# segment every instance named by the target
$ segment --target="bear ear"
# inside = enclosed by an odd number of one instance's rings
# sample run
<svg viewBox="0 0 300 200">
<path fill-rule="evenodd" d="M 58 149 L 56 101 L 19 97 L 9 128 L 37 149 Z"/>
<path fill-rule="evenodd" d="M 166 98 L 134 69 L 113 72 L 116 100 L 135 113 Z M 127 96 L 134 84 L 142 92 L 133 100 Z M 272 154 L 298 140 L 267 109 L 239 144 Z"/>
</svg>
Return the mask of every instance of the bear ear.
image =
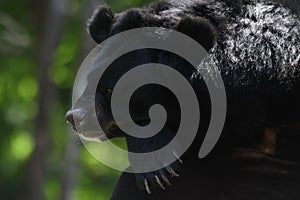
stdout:
<svg viewBox="0 0 300 200">
<path fill-rule="evenodd" d="M 89 19 L 88 24 L 88 31 L 91 36 L 97 43 L 101 43 L 103 41 L 108 38 L 112 25 L 114 21 L 114 16 L 111 10 L 111 9 L 106 6 L 99 6 L 101 7 L 97 8 L 91 18 Z"/>
<path fill-rule="evenodd" d="M 181 20 L 177 26 L 176 30 L 190 37 L 195 40 L 201 45 L 208 51 L 215 45 L 217 37 L 216 31 L 214 26 L 207 20 L 203 18 L 189 16 L 191 17 L 186 17 Z"/>
</svg>

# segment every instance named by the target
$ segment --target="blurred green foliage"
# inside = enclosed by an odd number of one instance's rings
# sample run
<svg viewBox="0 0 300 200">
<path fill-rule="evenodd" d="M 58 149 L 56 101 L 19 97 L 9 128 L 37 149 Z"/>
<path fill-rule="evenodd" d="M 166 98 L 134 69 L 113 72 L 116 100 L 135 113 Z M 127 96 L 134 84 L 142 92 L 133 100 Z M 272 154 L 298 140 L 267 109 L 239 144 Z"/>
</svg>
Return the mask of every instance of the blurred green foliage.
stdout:
<svg viewBox="0 0 300 200">
<path fill-rule="evenodd" d="M 35 145 L 33 140 L 34 122 L 38 112 L 37 97 L 39 89 L 37 71 L 38 41 L 39 31 L 37 27 L 37 22 L 32 11 L 35 5 L 29 0 L 12 0 L 8 1 L 0 0 L 0 132 L 1 136 L 0 145 L 0 199 L 6 200 L 13 199 L 24 173 L 24 167 Z M 69 0 L 67 19 L 64 29 L 64 33 L 54 54 L 52 67 L 48 73 L 50 79 L 56 86 L 57 94 L 50 118 L 51 149 L 47 159 L 46 174 L 46 183 L 44 187 L 44 192 L 48 200 L 58 199 L 61 188 L 60 180 L 62 173 L 64 154 L 68 140 L 67 129 L 64 120 L 65 113 L 71 105 L 71 92 L 74 79 L 84 55 L 81 55 L 81 42 L 84 34 L 86 34 L 84 26 L 85 22 L 84 13 L 87 1 L 81 0 Z M 103 165 L 90 155 L 85 148 L 80 148 L 77 184 L 73 200 L 82 200 L 109 199 L 111 193 L 120 173 Z M 131 7 L 141 6 L 150 2 L 150 0 L 108 0 L 107 4 L 111 6 L 115 13 Z"/>
</svg>

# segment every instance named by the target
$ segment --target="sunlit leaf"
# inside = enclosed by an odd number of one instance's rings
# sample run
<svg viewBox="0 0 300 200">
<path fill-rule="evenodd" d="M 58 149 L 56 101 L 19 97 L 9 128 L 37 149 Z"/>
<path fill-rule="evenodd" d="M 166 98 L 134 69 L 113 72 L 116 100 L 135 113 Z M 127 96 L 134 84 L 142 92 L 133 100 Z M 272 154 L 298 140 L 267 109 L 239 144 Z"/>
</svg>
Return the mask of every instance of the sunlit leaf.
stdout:
<svg viewBox="0 0 300 200">
<path fill-rule="evenodd" d="M 59 199 L 58 196 L 60 192 L 60 184 L 58 179 L 51 178 L 51 179 L 47 181 L 45 187 L 44 185 L 44 189 L 45 195 L 47 200 Z"/>
<path fill-rule="evenodd" d="M 25 131 L 19 130 L 16 134 L 11 140 L 11 153 L 14 158 L 20 161 L 22 161 L 28 158 L 33 149 L 33 142 L 31 137 L 29 133 Z"/>
<path fill-rule="evenodd" d="M 18 86 L 17 91 L 21 99 L 22 98 L 24 100 L 32 100 L 36 97 L 38 90 L 38 86 L 36 80 L 32 79 L 34 78 L 30 78 L 26 77 L 28 78 L 23 78 L 18 84 Z"/>
</svg>

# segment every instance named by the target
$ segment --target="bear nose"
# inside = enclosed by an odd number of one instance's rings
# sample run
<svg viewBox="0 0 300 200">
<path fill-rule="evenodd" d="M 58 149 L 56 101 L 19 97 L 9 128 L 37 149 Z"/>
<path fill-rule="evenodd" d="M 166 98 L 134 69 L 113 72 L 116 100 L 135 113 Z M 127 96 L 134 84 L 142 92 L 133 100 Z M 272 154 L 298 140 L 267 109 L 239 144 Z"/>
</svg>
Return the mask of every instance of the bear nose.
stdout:
<svg viewBox="0 0 300 200">
<path fill-rule="evenodd" d="M 65 119 L 66 123 L 68 123 L 72 125 L 74 128 L 75 126 L 75 122 L 80 125 L 83 123 L 87 113 L 86 111 L 79 109 L 74 109 L 76 110 L 71 110 L 66 113 Z"/>
<path fill-rule="evenodd" d="M 71 124 L 74 126 L 75 123 L 74 122 L 73 114 L 69 111 L 66 113 L 65 119 L 66 123 Z"/>
</svg>

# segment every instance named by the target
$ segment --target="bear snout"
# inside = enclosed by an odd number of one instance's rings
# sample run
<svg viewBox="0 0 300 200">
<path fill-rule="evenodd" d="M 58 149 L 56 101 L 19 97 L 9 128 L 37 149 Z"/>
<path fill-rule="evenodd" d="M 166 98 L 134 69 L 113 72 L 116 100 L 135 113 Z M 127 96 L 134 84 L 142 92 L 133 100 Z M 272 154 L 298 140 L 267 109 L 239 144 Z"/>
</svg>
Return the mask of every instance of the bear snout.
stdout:
<svg viewBox="0 0 300 200">
<path fill-rule="evenodd" d="M 66 123 L 71 124 L 74 130 L 76 131 L 76 125 L 80 125 L 83 124 L 87 115 L 87 111 L 80 109 L 76 109 L 72 110 L 69 110 L 66 114 L 65 119 Z"/>
</svg>

